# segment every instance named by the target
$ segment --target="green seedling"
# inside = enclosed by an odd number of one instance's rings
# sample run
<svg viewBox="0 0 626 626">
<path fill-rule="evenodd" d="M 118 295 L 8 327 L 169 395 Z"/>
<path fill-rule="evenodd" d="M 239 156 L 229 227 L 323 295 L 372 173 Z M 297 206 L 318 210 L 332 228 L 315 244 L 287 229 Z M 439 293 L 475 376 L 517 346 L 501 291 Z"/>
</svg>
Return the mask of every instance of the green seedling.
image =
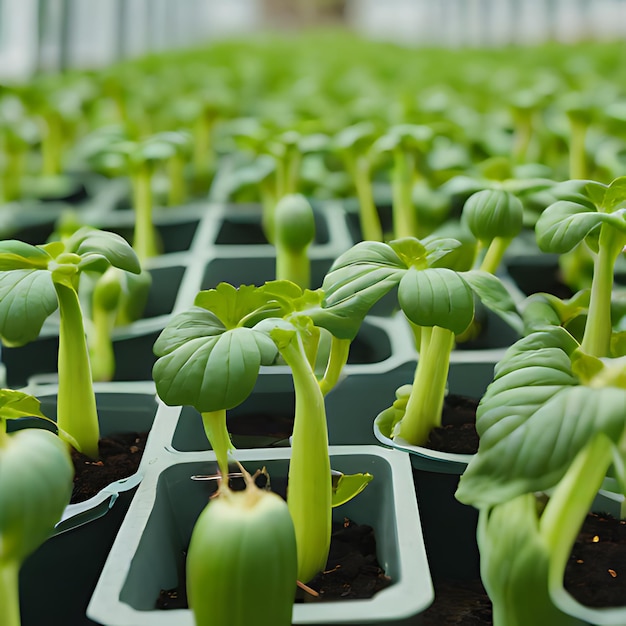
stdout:
<svg viewBox="0 0 626 626">
<path fill-rule="evenodd" d="M 455 336 L 465 332 L 474 319 L 476 299 L 507 321 L 512 327 L 521 332 L 522 324 L 514 302 L 498 278 L 481 270 L 458 271 L 445 267 L 447 258 L 462 244 L 454 239 L 425 239 L 405 238 L 388 243 L 362 242 L 338 257 L 326 276 L 322 288 L 326 294 L 324 305 L 337 319 L 363 315 L 373 304 L 396 287 L 398 303 L 411 325 L 419 351 L 418 363 L 412 385 L 401 388 L 398 400 L 381 417 L 380 425 L 387 436 L 401 438 L 413 445 L 424 445 L 432 429 L 440 425 L 448 375 L 450 355 L 455 343 Z"/>
<path fill-rule="evenodd" d="M 572 611 L 573 601 L 563 587 L 565 566 L 580 528 L 609 470 L 616 476 L 620 492 L 626 494 L 626 476 L 624 472 L 624 452 L 626 448 L 626 371 L 623 358 L 599 359 L 584 352 L 583 347 L 563 328 L 554 327 L 534 332 L 513 345 L 496 367 L 494 379 L 480 402 L 477 414 L 477 427 L 480 437 L 479 449 L 461 477 L 457 494 L 458 499 L 479 509 L 478 541 L 481 554 L 481 576 L 493 603 L 494 626 L 516 626 L 523 623 L 568 626 L 584 623 L 621 624 L 626 620 L 625 608 L 592 609 L 579 607 Z"/>
<path fill-rule="evenodd" d="M 0 241 L 0 336 L 4 344 L 10 346 L 21 346 L 37 338 L 46 319 L 58 308 L 59 313 L 58 394 L 57 422 L 61 432 L 69 434 L 76 449 L 92 458 L 98 458 L 99 427 L 82 311 L 78 293 L 79 280 L 82 272 L 102 274 L 111 266 L 135 273 L 141 272 L 138 259 L 129 244 L 121 237 L 115 234 L 83 226 L 67 240 L 35 246 L 16 240 Z"/>
<path fill-rule="evenodd" d="M 0 622 L 5 626 L 20 626 L 19 571 L 26 558 L 40 546 L 52 533 L 71 497 L 73 486 L 74 467 L 66 444 L 53 433 L 40 428 L 26 428 L 11 434 L 7 434 L 7 421 L 31 416 L 47 419 L 41 412 L 39 402 L 36 398 L 15 390 L 0 389 Z"/>
<path fill-rule="evenodd" d="M 334 321 L 342 336 L 333 335 L 322 376 L 318 378 L 315 372 L 319 359 L 318 350 L 325 326 L 331 324 L 334 314 L 320 308 L 323 293 L 303 290 L 289 281 L 271 281 L 259 287 L 247 286 L 235 287 L 222 282 L 217 288 L 199 293 L 192 308 L 173 317 L 155 343 L 154 350 L 158 358 L 152 371 L 159 396 L 169 405 L 191 405 L 201 414 L 206 434 L 215 453 L 222 476 L 228 475 L 228 454 L 233 450 L 227 427 L 226 412 L 244 401 L 252 391 L 262 365 L 276 364 L 279 355 L 292 371 L 296 399 L 287 503 L 295 526 L 298 556 L 298 579 L 306 583 L 325 566 L 330 542 L 331 524 L 332 486 L 324 396 L 337 382 L 348 355 L 349 345 L 358 330 L 360 319 Z M 363 486 L 356 484 L 351 487 L 355 495 Z M 362 483 L 366 483 L 372 476 L 364 475 Z M 346 494 L 340 492 L 338 497 L 344 499 Z"/>
</svg>

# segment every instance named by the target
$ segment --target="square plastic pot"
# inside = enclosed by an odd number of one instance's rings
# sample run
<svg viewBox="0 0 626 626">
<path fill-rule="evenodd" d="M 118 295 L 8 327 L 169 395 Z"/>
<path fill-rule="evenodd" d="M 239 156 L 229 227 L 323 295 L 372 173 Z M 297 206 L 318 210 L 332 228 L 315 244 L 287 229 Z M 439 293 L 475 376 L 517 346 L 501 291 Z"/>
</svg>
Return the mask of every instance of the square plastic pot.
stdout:
<svg viewBox="0 0 626 626">
<path fill-rule="evenodd" d="M 207 502 L 209 489 L 205 483 L 190 480 L 190 475 L 215 473 L 216 465 L 212 453 L 190 453 L 182 458 L 178 455 L 165 455 L 157 467 L 153 467 L 140 486 L 109 555 L 87 610 L 89 618 L 107 626 L 194 626 L 192 611 L 181 609 L 164 611 L 153 609 L 160 590 L 177 586 L 182 559 L 182 551 L 186 549 L 195 521 Z M 433 592 L 419 525 L 419 515 L 415 499 L 407 496 L 413 489 L 408 457 L 402 453 L 367 446 L 363 447 L 330 447 L 332 468 L 347 473 L 367 471 L 374 475 L 374 479 L 362 493 L 350 502 L 334 510 L 334 519 L 341 520 L 345 517 L 373 526 L 377 541 L 378 560 L 394 582 L 370 599 L 294 604 L 293 623 L 327 625 L 352 624 L 404 625 L 419 624 L 419 614 L 432 602 Z M 290 448 L 276 450 L 239 451 L 237 457 L 250 471 L 265 465 L 271 476 L 286 477 Z"/>
<path fill-rule="evenodd" d="M 134 383 L 101 383 L 95 385 L 96 401 L 101 437 L 120 433 L 147 432 L 151 433 L 159 405 L 152 382 L 138 382 Z M 137 473 L 110 484 L 93 497 L 83 502 L 68 505 L 56 529 L 57 533 L 65 532 L 105 515 L 114 504 L 121 493 L 131 490 L 139 484 L 148 465 L 154 461 L 155 449 L 151 447 L 151 435 L 149 434 L 145 449 Z M 35 386 L 25 389 L 40 400 L 42 412 L 52 420 L 56 420 L 57 402 L 57 388 L 53 385 L 44 385 L 40 387 Z M 30 427 L 43 428 L 54 430 L 54 424 L 34 418 L 22 418 L 8 422 L 9 431 Z"/>
</svg>

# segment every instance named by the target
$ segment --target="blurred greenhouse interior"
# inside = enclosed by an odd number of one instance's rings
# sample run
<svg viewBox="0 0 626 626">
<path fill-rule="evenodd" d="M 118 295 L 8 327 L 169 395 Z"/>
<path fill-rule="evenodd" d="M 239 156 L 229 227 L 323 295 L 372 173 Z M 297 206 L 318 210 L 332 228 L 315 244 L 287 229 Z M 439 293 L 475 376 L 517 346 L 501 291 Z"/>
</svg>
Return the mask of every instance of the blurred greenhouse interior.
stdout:
<svg viewBox="0 0 626 626">
<path fill-rule="evenodd" d="M 93 68 L 143 54 L 196 45 L 213 40 L 264 30 L 290 29 L 323 25 L 343 26 L 365 36 L 413 46 L 498 46 L 523 43 L 530 44 L 553 40 L 564 42 L 623 38 L 626 34 L 626 0 L 437 0 L 247 0 L 43 0 L 0 0 L 0 79 L 25 78 L 37 72 L 73 68 Z"/>
</svg>

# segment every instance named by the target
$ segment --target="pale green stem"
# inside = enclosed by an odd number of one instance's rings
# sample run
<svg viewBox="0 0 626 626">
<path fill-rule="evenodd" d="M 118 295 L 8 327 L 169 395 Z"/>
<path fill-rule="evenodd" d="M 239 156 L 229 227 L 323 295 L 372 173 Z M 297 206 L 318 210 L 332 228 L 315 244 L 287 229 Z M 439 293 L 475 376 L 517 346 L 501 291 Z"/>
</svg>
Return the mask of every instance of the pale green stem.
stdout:
<svg viewBox="0 0 626 626">
<path fill-rule="evenodd" d="M 194 128 L 194 139 L 193 158 L 194 170 L 197 177 L 204 179 L 210 174 L 213 163 L 212 138 L 211 137 L 213 125 L 213 121 L 211 117 L 203 114 L 197 118 Z"/>
<path fill-rule="evenodd" d="M 442 413 L 449 367 L 450 354 L 453 348 L 455 337 L 453 331 L 435 326 L 432 330 L 431 335 L 426 348 L 422 345 L 411 391 L 404 415 L 401 422 L 399 435 L 412 445 L 423 445 L 427 440 L 432 429 L 441 425 Z"/>
<path fill-rule="evenodd" d="M 42 174 L 45 176 L 54 176 L 60 174 L 62 166 L 61 160 L 63 136 L 61 126 L 62 122 L 58 114 L 51 114 L 45 118 L 46 127 L 46 131 L 43 136 L 41 145 L 43 162 L 42 165 Z"/>
<path fill-rule="evenodd" d="M 155 230 L 152 219 L 152 210 L 153 202 L 151 184 L 152 173 L 149 164 L 142 164 L 133 174 L 134 209 L 135 211 L 135 229 L 134 234 L 133 247 L 142 265 L 148 259 L 158 255 L 158 247 L 156 241 Z"/>
<path fill-rule="evenodd" d="M 25 150 L 16 150 L 12 152 L 6 152 L 7 163 L 3 175 L 2 188 L 0 191 L 0 202 L 10 202 L 19 198 L 21 194 L 22 181 L 25 159 Z"/>
<path fill-rule="evenodd" d="M 362 156 L 356 158 L 353 168 L 353 172 L 354 182 L 359 203 L 359 207 L 360 223 L 363 239 L 367 241 L 383 241 L 383 233 L 379 215 L 374 201 L 370 169 L 369 163 L 366 157 Z"/>
<path fill-rule="evenodd" d="M 58 363 L 58 384 L 57 424 L 60 432 L 67 432 L 74 439 L 77 450 L 92 458 L 98 458 L 99 425 L 90 364 L 81 308 L 76 290 L 66 285 L 54 281 L 59 304 L 60 321 Z"/>
<path fill-rule="evenodd" d="M 285 187 L 280 197 L 291 194 L 296 193 L 299 185 L 302 156 L 295 148 L 286 164 L 286 170 Z"/>
<path fill-rule="evenodd" d="M 324 396 L 335 387 L 338 381 L 343 368 L 346 363 L 348 358 L 351 341 L 347 339 L 339 339 L 332 335 L 331 342 L 331 348 L 329 357 L 323 377 L 319 382 L 320 388 Z"/>
<path fill-rule="evenodd" d="M 550 578 L 552 583 L 561 584 L 566 561 L 585 517 L 589 512 L 591 504 L 602 484 L 612 460 L 611 450 L 613 445 L 610 439 L 602 433 L 598 433 L 579 453 L 553 492 L 540 519 L 540 532 L 549 548 L 551 556 Z M 559 580 L 553 580 L 558 576 Z"/>
<path fill-rule="evenodd" d="M 111 336 L 112 330 L 115 323 L 115 312 L 111 313 L 100 306 L 94 305 L 92 312 L 93 335 L 90 336 L 89 349 L 93 380 L 98 381 L 111 381 L 115 372 L 115 360 L 112 337 Z"/>
<path fill-rule="evenodd" d="M 396 149 L 394 153 L 394 166 L 392 170 L 393 224 L 395 238 L 416 237 L 418 228 L 416 212 L 412 200 L 412 191 L 414 183 L 414 161 L 413 157 L 400 149 Z"/>
<path fill-rule="evenodd" d="M 294 250 L 281 245 L 278 241 L 275 242 L 276 252 L 276 280 L 290 280 L 299 286 L 303 289 L 310 289 L 310 261 L 307 253 L 308 245 L 300 250 Z"/>
<path fill-rule="evenodd" d="M 477 536 L 481 552 L 481 576 L 493 605 L 493 626 L 571 626 L 581 624 L 578 620 L 560 611 L 551 600 L 548 583 L 550 550 L 540 534 L 536 497 L 532 494 L 524 494 L 487 509 L 481 509 L 479 517 Z"/>
<path fill-rule="evenodd" d="M 332 522 L 331 508 L 332 504 L 332 492 L 330 462 L 328 452 L 328 438 L 324 398 L 314 373 L 307 359 L 299 335 L 279 351 L 292 371 L 295 393 L 295 415 L 292 442 L 292 451 L 289 469 L 287 502 L 295 528 L 298 558 L 298 580 L 306 583 L 325 567 L 329 551 Z"/>
<path fill-rule="evenodd" d="M 168 202 L 169 206 L 181 206 L 186 200 L 186 191 L 184 175 L 185 160 L 182 154 L 176 153 L 169 159 L 168 166 L 169 181 L 170 183 L 168 197 Z"/>
<path fill-rule="evenodd" d="M 274 215 L 277 202 L 277 197 L 269 181 L 263 181 L 259 186 L 262 208 L 262 230 L 268 242 L 269 243 L 273 244 L 275 240 L 274 229 Z"/>
<path fill-rule="evenodd" d="M 227 429 L 226 416 L 226 410 L 222 409 L 214 411 L 201 413 L 204 429 L 212 449 L 215 452 L 218 465 L 222 477 L 227 477 L 229 473 L 228 456 L 229 451 L 234 449 Z"/>
<path fill-rule="evenodd" d="M 513 159 L 515 163 L 524 163 L 527 159 L 528 151 L 531 141 L 533 128 L 532 119 L 532 112 L 518 112 L 516 119 L 515 134 L 513 148 Z"/>
<path fill-rule="evenodd" d="M 594 261 L 594 267 L 588 316 L 581 346 L 582 350 L 587 354 L 598 357 L 606 357 L 610 355 L 610 342 L 612 333 L 611 302 L 615 261 L 621 250 L 621 246 L 616 245 L 614 233 L 612 227 L 603 224 L 600 231 L 599 244 L 599 250 Z"/>
<path fill-rule="evenodd" d="M 20 626 L 19 585 L 19 564 L 13 560 L 6 562 L 0 561 L 0 623 L 3 626 Z"/>
<path fill-rule="evenodd" d="M 502 259 L 512 240 L 511 238 L 495 237 L 488 246 L 485 254 L 482 259 L 479 269 L 488 273 L 495 274 L 500 265 Z"/>
<path fill-rule="evenodd" d="M 569 152 L 569 178 L 572 179 L 582 180 L 588 178 L 587 160 L 585 142 L 586 144 L 587 124 L 583 122 L 574 120 L 570 120 L 570 128 L 571 130 Z"/>
</svg>

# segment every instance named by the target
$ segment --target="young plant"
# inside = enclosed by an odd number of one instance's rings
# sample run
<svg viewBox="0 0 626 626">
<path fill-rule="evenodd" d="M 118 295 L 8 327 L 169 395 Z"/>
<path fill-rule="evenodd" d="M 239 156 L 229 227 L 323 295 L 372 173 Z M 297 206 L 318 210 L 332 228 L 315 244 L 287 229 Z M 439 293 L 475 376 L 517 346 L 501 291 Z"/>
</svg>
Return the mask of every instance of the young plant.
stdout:
<svg viewBox="0 0 626 626">
<path fill-rule="evenodd" d="M 280 496 L 257 486 L 253 477 L 242 468 L 246 485 L 244 491 L 231 491 L 226 477 L 220 481 L 218 492 L 201 513 L 194 527 L 187 555 L 187 587 L 189 602 L 197 626 L 220 626 L 227 624 L 234 626 L 291 626 L 297 575 L 297 554 L 295 533 L 288 507 Z"/>
<path fill-rule="evenodd" d="M 153 222 L 153 202 L 152 179 L 157 167 L 167 162 L 176 154 L 181 138 L 178 133 L 158 133 L 142 140 L 135 141 L 128 138 L 121 127 L 109 127 L 100 130 L 89 137 L 83 148 L 92 167 L 109 175 L 128 176 L 131 182 L 133 199 L 133 208 L 135 212 L 135 228 L 132 246 L 141 262 L 158 255 L 160 251 L 159 238 Z"/>
<path fill-rule="evenodd" d="M 457 271 L 444 266 L 447 259 L 462 244 L 452 239 L 426 239 L 404 238 L 389 243 L 361 242 L 339 257 L 326 275 L 322 288 L 326 294 L 324 307 L 340 319 L 368 310 L 377 300 L 396 287 L 398 302 L 414 333 L 419 352 L 419 357 L 413 383 L 398 390 L 398 401 L 381 416 L 380 428 L 390 437 L 399 437 L 413 445 L 423 445 L 434 427 L 440 426 L 448 375 L 450 354 L 455 344 L 455 336 L 464 332 L 474 320 L 475 298 L 499 315 L 521 333 L 522 325 L 514 303 L 506 289 L 497 277 L 481 270 Z"/>
<path fill-rule="evenodd" d="M 58 308 L 59 313 L 58 394 L 57 423 L 62 436 L 67 433 L 76 449 L 93 458 L 98 458 L 99 427 L 82 311 L 78 294 L 79 279 L 83 272 L 102 274 L 111 266 L 135 273 L 141 272 L 138 260 L 129 244 L 116 234 L 83 227 L 66 240 L 35 246 L 16 240 L 0 241 L 0 337 L 5 345 L 21 346 L 37 338 L 45 320 Z"/>
<path fill-rule="evenodd" d="M 374 200 L 372 180 L 372 164 L 369 152 L 376 138 L 376 131 L 373 124 L 366 122 L 362 122 L 346 127 L 335 136 L 334 147 L 342 159 L 346 169 L 353 183 L 359 203 L 359 209 L 360 225 L 364 240 L 377 241 L 383 241 L 383 230 Z"/>
<path fill-rule="evenodd" d="M 413 188 L 424 169 L 425 154 L 432 139 L 433 133 L 429 127 L 423 125 L 407 124 L 400 124 L 390 128 L 387 133 L 378 138 L 372 147 L 373 153 L 380 155 L 390 155 L 392 159 L 391 173 L 393 224 L 394 238 L 415 237 L 420 236 L 420 226 L 417 219 L 417 212 L 413 202 Z"/>
<path fill-rule="evenodd" d="M 582 351 L 593 356 L 602 357 L 610 355 L 610 344 L 612 332 L 611 303 L 615 262 L 626 246 L 626 177 L 620 177 L 608 184 L 590 181 L 583 187 L 577 198 L 569 200 L 560 200 L 547 207 L 538 220 L 535 229 L 538 245 L 543 251 L 561 254 L 569 253 L 578 246 L 584 246 L 592 253 L 594 265 L 588 316 L 582 341 Z"/>
<path fill-rule="evenodd" d="M 44 429 L 26 428 L 11 434 L 7 434 L 7 420 L 31 416 L 47 419 L 41 412 L 39 400 L 16 390 L 0 389 L 0 539 L 0 622 L 5 626 L 20 626 L 20 610 L 18 580 L 20 567 L 28 556 L 38 548 L 52 533 L 72 495 L 74 469 L 67 446 L 54 434 Z"/>
<path fill-rule="evenodd" d="M 341 339 L 333 335 L 323 374 L 319 380 L 315 373 L 322 328 L 313 323 L 313 316 L 320 323 L 328 323 L 334 314 L 320 309 L 322 292 L 304 291 L 289 281 L 271 281 L 259 287 L 243 286 L 237 288 L 222 282 L 217 288 L 199 293 L 192 308 L 173 317 L 155 343 L 154 350 L 158 358 L 152 371 L 159 396 L 169 405 L 191 405 L 200 412 L 208 439 L 215 452 L 222 477 L 228 475 L 228 455 L 232 448 L 226 422 L 226 411 L 242 403 L 253 390 L 261 366 L 274 364 L 279 354 L 292 371 L 296 399 L 287 502 L 295 528 L 298 556 L 298 578 L 305 583 L 325 566 L 330 543 L 332 492 L 324 396 L 336 383 L 347 359 L 350 341 L 356 334 L 360 320 L 337 320 L 336 325 L 341 331 Z"/>
<path fill-rule="evenodd" d="M 564 626 L 579 624 L 580 617 L 587 623 L 620 624 L 626 621 L 626 608 L 609 608 L 598 611 L 575 604 L 563 587 L 565 566 L 580 527 L 611 467 L 622 492 L 626 494 L 624 459 L 626 447 L 626 371 L 623 358 L 601 360 L 584 352 L 582 346 L 562 327 L 545 327 L 520 340 L 510 348 L 496 367 L 494 379 L 480 402 L 477 414 L 477 428 L 480 435 L 479 450 L 461 477 L 457 494 L 458 499 L 479 509 L 478 541 L 481 554 L 481 575 L 493 604 L 494 626 L 514 626 L 527 623 Z"/>
</svg>

